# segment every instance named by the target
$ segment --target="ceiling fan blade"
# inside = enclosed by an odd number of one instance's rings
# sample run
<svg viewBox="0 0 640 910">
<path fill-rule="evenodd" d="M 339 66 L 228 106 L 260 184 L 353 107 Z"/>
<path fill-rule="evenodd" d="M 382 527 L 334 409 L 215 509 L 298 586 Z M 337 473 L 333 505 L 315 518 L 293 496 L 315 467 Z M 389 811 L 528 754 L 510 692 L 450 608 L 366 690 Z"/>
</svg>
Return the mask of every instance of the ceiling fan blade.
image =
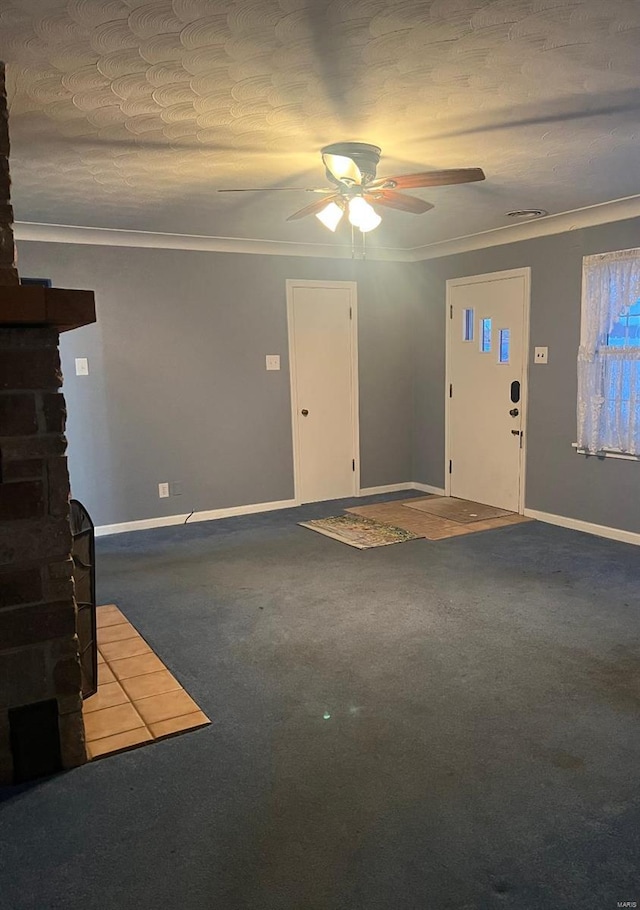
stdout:
<svg viewBox="0 0 640 910">
<path fill-rule="evenodd" d="M 362 174 L 354 160 L 349 157 L 327 153 L 323 153 L 322 159 L 328 172 L 336 179 L 341 182 L 345 182 L 349 185 L 360 185 L 362 182 Z"/>
<path fill-rule="evenodd" d="M 485 175 L 481 168 L 465 168 L 461 169 L 452 169 L 379 178 L 367 185 L 367 190 L 374 188 L 405 189 L 413 188 L 452 185 L 484 180 Z"/>
<path fill-rule="evenodd" d="M 217 192 L 226 193 L 249 192 L 262 192 L 285 191 L 310 192 L 315 193 L 328 194 L 336 192 L 331 188 L 314 188 L 292 187 L 264 187 L 262 188 L 232 188 L 218 189 Z"/>
<path fill-rule="evenodd" d="M 340 194 L 334 193 L 327 197 L 317 200 L 291 215 L 285 220 L 290 221 L 297 220 L 319 212 L 329 204 L 334 201 L 341 198 Z"/>
<path fill-rule="evenodd" d="M 381 205 L 396 209 L 413 214 L 422 214 L 434 208 L 432 204 L 419 198 L 384 189 L 371 192 L 365 192 L 364 197 L 366 201 L 374 205 Z"/>
</svg>

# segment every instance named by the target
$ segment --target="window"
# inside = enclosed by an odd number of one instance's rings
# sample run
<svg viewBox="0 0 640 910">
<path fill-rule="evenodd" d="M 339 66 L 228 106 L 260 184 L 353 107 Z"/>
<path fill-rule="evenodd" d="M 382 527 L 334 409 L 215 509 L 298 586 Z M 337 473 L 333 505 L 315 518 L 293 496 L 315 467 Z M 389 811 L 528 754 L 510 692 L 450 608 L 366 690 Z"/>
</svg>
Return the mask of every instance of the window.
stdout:
<svg viewBox="0 0 640 910">
<path fill-rule="evenodd" d="M 474 336 L 474 309 L 464 309 L 463 314 L 463 341 L 472 341 Z"/>
<path fill-rule="evenodd" d="M 640 250 L 625 251 L 584 258 L 581 339 L 578 361 L 578 449 L 592 454 L 608 452 L 640 456 Z"/>
<path fill-rule="evenodd" d="M 510 358 L 509 354 L 510 348 L 510 329 L 499 329 L 499 363 L 504 363 L 508 364 Z"/>
<path fill-rule="evenodd" d="M 622 314 L 614 324 L 607 336 L 607 343 L 608 347 L 619 348 L 627 348 L 631 347 L 640 348 L 640 298 L 627 311 Z"/>
<path fill-rule="evenodd" d="M 486 353 L 491 352 L 491 342 L 492 322 L 491 318 L 483 318 L 481 321 L 481 343 L 480 348 L 481 352 Z"/>
</svg>

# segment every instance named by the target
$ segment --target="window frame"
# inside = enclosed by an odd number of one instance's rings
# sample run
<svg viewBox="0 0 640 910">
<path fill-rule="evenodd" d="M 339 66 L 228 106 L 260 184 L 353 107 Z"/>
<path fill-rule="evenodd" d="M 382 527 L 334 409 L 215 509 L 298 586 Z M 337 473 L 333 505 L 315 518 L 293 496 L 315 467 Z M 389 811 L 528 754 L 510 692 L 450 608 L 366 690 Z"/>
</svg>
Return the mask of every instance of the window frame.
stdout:
<svg viewBox="0 0 640 910">
<path fill-rule="evenodd" d="M 607 394 L 609 364 L 620 362 L 632 365 L 638 361 L 640 353 L 640 337 L 631 344 L 608 344 L 614 328 L 622 320 L 640 316 L 640 249 L 630 249 L 583 257 L 583 274 L 580 325 L 580 352 L 578 358 L 579 383 L 578 388 L 578 410 L 587 406 L 581 385 L 580 366 L 581 354 L 589 339 L 591 343 L 591 363 L 599 364 L 601 388 L 597 397 L 600 401 L 597 422 L 597 430 L 592 430 L 602 441 L 607 418 L 602 419 L 602 411 L 607 408 L 607 402 L 614 403 L 613 420 L 619 419 L 624 402 L 632 400 L 623 397 Z M 622 294 L 629 289 L 624 282 L 629 280 L 626 274 L 622 276 L 622 290 L 610 291 L 608 297 L 603 294 L 600 299 L 606 301 L 606 305 L 593 309 L 588 282 L 588 269 L 617 262 L 631 263 L 631 271 L 635 273 L 630 287 L 636 285 L 632 295 L 633 302 L 620 311 L 606 333 L 602 329 L 603 313 L 611 318 L 612 305 L 617 293 Z M 640 453 L 603 445 L 596 450 L 576 443 L 572 444 L 578 453 L 586 456 L 604 458 L 609 457 L 635 461 L 640 460 Z M 636 380 L 634 367 L 630 366 L 629 381 L 632 385 L 629 392 L 632 397 L 640 393 L 631 392 Z M 630 421 L 630 436 L 635 435 L 632 428 L 637 425 Z M 604 280 L 611 289 L 612 275 Z M 588 404 L 592 406 L 594 390 Z M 630 352 L 631 357 L 624 357 L 625 351 Z"/>
</svg>

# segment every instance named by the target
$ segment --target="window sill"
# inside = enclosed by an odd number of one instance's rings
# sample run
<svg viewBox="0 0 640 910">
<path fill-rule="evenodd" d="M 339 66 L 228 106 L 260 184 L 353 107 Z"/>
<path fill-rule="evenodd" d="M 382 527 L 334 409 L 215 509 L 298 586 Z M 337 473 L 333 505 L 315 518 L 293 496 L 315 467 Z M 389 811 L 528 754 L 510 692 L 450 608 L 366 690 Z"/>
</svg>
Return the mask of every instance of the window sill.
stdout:
<svg viewBox="0 0 640 910">
<path fill-rule="evenodd" d="M 622 460 L 636 461 L 636 462 L 640 461 L 640 456 L 636 455 L 619 453 L 620 452 L 606 451 L 606 450 L 595 454 L 587 452 L 585 449 L 578 448 L 577 443 L 572 443 L 572 447 L 576 450 L 577 453 L 588 457 L 605 458 L 612 458 Z"/>
</svg>

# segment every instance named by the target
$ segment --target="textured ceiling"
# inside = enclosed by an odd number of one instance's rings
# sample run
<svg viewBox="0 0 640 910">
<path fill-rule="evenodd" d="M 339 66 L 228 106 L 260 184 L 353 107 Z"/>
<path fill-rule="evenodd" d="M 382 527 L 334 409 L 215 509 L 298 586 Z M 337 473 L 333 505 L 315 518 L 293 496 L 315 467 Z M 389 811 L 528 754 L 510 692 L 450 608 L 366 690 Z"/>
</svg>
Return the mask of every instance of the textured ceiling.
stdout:
<svg viewBox="0 0 640 910">
<path fill-rule="evenodd" d="M 222 186 L 325 186 L 319 147 L 345 138 L 373 142 L 384 149 L 378 175 L 439 168 L 481 166 L 488 175 L 485 183 L 412 191 L 435 204 L 435 210 L 422 216 L 383 211 L 384 220 L 370 240 L 387 247 L 411 247 L 503 226 L 507 210 L 537 206 L 555 213 L 640 193 L 640 2 L 636 0 L 152 0 L 0 0 L 0 58 L 8 63 L 14 204 L 18 220 L 250 238 L 325 243 L 332 237 L 315 218 L 286 224 L 286 216 L 315 198 L 303 193 L 216 194 Z"/>
</svg>

